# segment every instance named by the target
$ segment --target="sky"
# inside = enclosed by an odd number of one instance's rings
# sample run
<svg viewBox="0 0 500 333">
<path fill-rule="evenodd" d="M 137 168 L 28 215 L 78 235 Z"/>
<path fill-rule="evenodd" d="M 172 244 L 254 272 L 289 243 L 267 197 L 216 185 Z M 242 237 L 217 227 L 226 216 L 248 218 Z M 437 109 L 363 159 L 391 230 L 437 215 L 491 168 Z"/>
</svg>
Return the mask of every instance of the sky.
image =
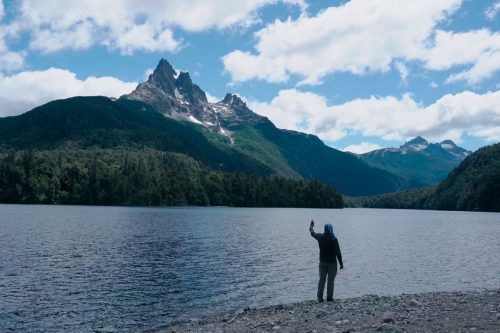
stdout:
<svg viewBox="0 0 500 333">
<path fill-rule="evenodd" d="M 176 69 L 189 72 L 192 78 L 213 100 L 222 99 L 227 92 L 236 93 L 244 99 L 252 110 L 269 118 L 279 127 L 315 134 L 332 147 L 359 153 L 383 147 L 396 147 L 419 134 L 434 143 L 448 138 L 471 150 L 500 141 L 500 0 L 352 0 L 348 1 L 300 0 L 115 0 L 111 1 L 23 0 L 0 0 L 0 117 L 20 114 L 51 100 L 79 95 L 102 95 L 116 97 L 131 91 L 148 76 L 161 58 L 167 59 Z"/>
</svg>

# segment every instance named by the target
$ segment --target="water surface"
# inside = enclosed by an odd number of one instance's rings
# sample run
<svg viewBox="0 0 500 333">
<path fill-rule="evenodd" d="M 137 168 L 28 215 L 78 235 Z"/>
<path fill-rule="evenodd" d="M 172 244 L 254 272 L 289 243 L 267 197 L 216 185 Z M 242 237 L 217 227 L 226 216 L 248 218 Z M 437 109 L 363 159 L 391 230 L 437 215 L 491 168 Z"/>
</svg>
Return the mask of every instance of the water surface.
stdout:
<svg viewBox="0 0 500 333">
<path fill-rule="evenodd" d="M 364 209 L 323 210 L 317 209 L 170 208 L 0 205 L 0 332 L 128 332 L 161 330 L 174 322 L 200 316 L 213 315 L 248 307 L 259 307 L 314 298 L 317 280 L 318 245 L 308 232 L 309 220 L 315 218 L 317 232 L 327 223 L 333 224 L 343 252 L 345 267 L 336 278 L 335 297 L 347 297 L 373 293 L 386 295 L 430 291 L 465 290 L 484 288 L 500 288 L 500 214 L 492 213 Z"/>
</svg>

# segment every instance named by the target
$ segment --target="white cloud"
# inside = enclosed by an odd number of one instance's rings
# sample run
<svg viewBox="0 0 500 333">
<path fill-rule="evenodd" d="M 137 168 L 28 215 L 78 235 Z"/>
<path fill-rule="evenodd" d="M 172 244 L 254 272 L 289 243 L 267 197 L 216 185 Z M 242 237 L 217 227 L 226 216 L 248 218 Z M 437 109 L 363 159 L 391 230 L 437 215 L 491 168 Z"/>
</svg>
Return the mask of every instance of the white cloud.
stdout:
<svg viewBox="0 0 500 333">
<path fill-rule="evenodd" d="M 15 26 L 10 26 L 0 25 L 0 73 L 3 71 L 9 71 L 13 70 L 18 69 L 24 66 L 24 52 L 15 52 L 10 50 L 6 42 L 6 39 L 15 32 Z M 0 6 L 0 15 L 2 10 Z M 0 0 L 0 4 L 2 4 L 1 0 Z M 0 22 L 1 20 L 1 14 L 0 16 Z"/>
<path fill-rule="evenodd" d="M 150 75 L 153 73 L 154 69 L 155 68 L 147 68 L 144 72 L 142 77 L 142 81 L 147 81 Z"/>
<path fill-rule="evenodd" d="M 0 0 L 0 20 L 2 20 L 4 16 L 4 9 L 3 0 Z"/>
<path fill-rule="evenodd" d="M 470 68 L 461 72 L 451 75 L 446 82 L 465 81 L 470 85 L 476 85 L 481 81 L 493 77 L 500 69 L 500 47 L 499 49 L 493 50 L 486 52 L 480 56 L 475 64 Z"/>
<path fill-rule="evenodd" d="M 409 70 L 407 66 L 403 63 L 399 61 L 396 61 L 395 63 L 395 67 L 396 69 L 399 73 L 401 80 L 401 84 L 405 86 L 408 85 L 408 80 Z"/>
<path fill-rule="evenodd" d="M 254 34 L 257 40 L 255 53 L 238 50 L 231 52 L 222 58 L 226 71 L 230 73 L 233 81 L 237 82 L 258 79 L 273 82 L 286 82 L 290 75 L 297 75 L 304 78 L 303 83 L 316 84 L 326 75 L 335 72 L 349 72 L 355 74 L 363 74 L 367 72 L 384 72 L 390 69 L 392 61 L 400 59 L 412 60 L 423 58 L 428 40 L 437 24 L 459 7 L 461 0 L 443 0 L 439 1 L 429 0 L 410 1 L 390 0 L 352 0 L 338 7 L 330 7 L 314 16 L 310 17 L 304 15 L 295 20 L 289 19 L 285 21 L 277 20 Z"/>
<path fill-rule="evenodd" d="M 113 77 L 89 77 L 83 80 L 78 79 L 75 74 L 67 70 L 55 68 L 51 68 L 43 71 L 26 71 L 10 76 L 0 76 L 0 104 L 2 107 L 0 110 L 0 116 L 6 116 L 20 114 L 42 104 L 55 99 L 86 95 L 102 95 L 112 97 L 118 97 L 123 94 L 128 93 L 136 87 L 137 83 L 133 82 L 124 82 Z"/>
<path fill-rule="evenodd" d="M 496 3 L 488 7 L 485 11 L 485 15 L 487 19 L 491 20 L 495 19 L 496 16 L 500 10 L 500 1 L 497 1 Z"/>
<path fill-rule="evenodd" d="M 274 4 L 280 0 L 242 0 L 238 1 L 228 0 L 180 0 L 158 1 L 126 0 L 103 1 L 99 0 L 77 1 L 55 0 L 46 1 L 32 0 L 21 0 L 19 22 L 30 34 L 31 40 L 30 45 L 33 49 L 48 53 L 66 49 L 84 49 L 94 45 L 103 45 L 111 49 L 116 49 L 125 54 L 130 54 L 138 50 L 149 51 L 177 51 L 182 45 L 182 39 L 174 35 L 174 29 L 178 28 L 185 31 L 198 32 L 210 29 L 224 29 L 237 26 L 248 26 L 258 21 L 258 10 L 267 5 Z M 281 1 L 304 9 L 306 5 L 303 0 L 281 0 Z"/>
<path fill-rule="evenodd" d="M 487 29 L 481 29 L 460 33 L 453 33 L 440 30 L 436 31 L 434 43 L 433 47 L 429 48 L 425 56 L 425 66 L 430 69 L 437 70 L 446 70 L 457 65 L 471 65 L 473 66 L 457 74 L 451 75 L 447 82 L 464 80 L 471 84 L 475 84 L 484 79 L 492 77 L 496 71 L 500 70 L 500 33 L 496 32 L 491 32 Z"/>
<path fill-rule="evenodd" d="M 255 52 L 236 50 L 229 53 L 222 58 L 226 70 L 231 76 L 233 82 L 241 82 L 256 79 L 271 82 L 285 82 L 294 74 L 304 79 L 299 84 L 320 84 L 323 77 L 334 72 L 348 72 L 359 75 L 369 72 L 386 72 L 393 66 L 400 74 L 403 86 L 407 83 L 408 69 L 404 62 L 415 61 L 422 63 L 425 68 L 438 71 L 447 70 L 457 66 L 469 66 L 461 72 L 450 75 L 448 82 L 465 81 L 470 85 L 474 85 L 481 81 L 492 77 L 500 68 L 500 33 L 483 29 L 457 33 L 435 29 L 436 25 L 456 10 L 461 3 L 460 0 L 435 1 L 431 0 L 412 1 L 386 0 L 352 0 L 342 5 L 329 8 L 312 17 L 302 16 L 295 20 L 289 19 L 285 21 L 277 20 L 255 33 L 256 41 Z"/>
<path fill-rule="evenodd" d="M 250 106 L 258 113 L 270 118 L 278 127 L 303 131 L 317 135 L 324 140 L 335 141 L 351 134 L 360 134 L 364 136 L 376 136 L 388 140 L 401 140 L 421 135 L 432 140 L 452 139 L 461 142 L 462 136 L 466 133 L 473 136 L 482 137 L 490 141 L 496 141 L 500 139 L 500 91 L 489 92 L 482 94 L 466 91 L 453 95 L 445 95 L 431 105 L 425 106 L 413 99 L 411 95 L 406 94 L 399 98 L 391 96 L 383 97 L 372 97 L 365 99 L 357 99 L 338 105 L 329 105 L 324 97 L 310 92 L 303 92 L 296 89 L 280 90 L 278 95 L 269 103 L 250 102 Z"/>
<path fill-rule="evenodd" d="M 214 103 L 218 102 L 222 100 L 222 98 L 220 98 L 207 92 L 205 92 L 208 102 L 213 103 Z"/>
<path fill-rule="evenodd" d="M 379 149 L 382 147 L 380 145 L 372 143 L 366 142 L 361 142 L 363 143 L 350 145 L 344 148 L 344 151 L 348 151 L 357 154 L 361 154 L 375 150 Z"/>
</svg>

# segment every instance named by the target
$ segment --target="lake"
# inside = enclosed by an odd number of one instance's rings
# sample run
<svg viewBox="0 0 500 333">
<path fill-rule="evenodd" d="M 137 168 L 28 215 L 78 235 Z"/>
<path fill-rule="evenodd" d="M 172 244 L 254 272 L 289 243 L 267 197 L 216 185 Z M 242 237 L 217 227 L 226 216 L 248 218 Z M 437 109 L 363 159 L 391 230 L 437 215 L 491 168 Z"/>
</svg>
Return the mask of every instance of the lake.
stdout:
<svg viewBox="0 0 500 333">
<path fill-rule="evenodd" d="M 495 213 L 362 209 L 325 210 L 317 209 L 209 208 L 164 208 L 0 205 L 0 332 L 129 332 L 162 330 L 175 322 L 201 316 L 210 316 L 247 307 L 260 307 L 315 298 L 319 252 L 317 242 L 309 235 L 308 228 L 311 217 L 316 221 L 316 232 L 322 232 L 324 223 L 332 223 L 343 253 L 345 269 L 336 276 L 335 297 L 348 297 L 369 294 L 385 295 L 433 291 L 464 290 L 500 287 L 500 214 Z"/>
</svg>

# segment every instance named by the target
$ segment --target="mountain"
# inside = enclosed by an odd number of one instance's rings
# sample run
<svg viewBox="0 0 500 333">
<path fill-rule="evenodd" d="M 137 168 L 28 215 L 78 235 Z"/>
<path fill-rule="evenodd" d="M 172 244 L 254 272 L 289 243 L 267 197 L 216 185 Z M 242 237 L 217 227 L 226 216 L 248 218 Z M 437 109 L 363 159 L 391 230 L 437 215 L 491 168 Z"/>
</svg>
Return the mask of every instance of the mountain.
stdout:
<svg viewBox="0 0 500 333">
<path fill-rule="evenodd" d="M 185 154 L 214 170 L 229 172 L 243 172 L 265 176 L 279 176 L 294 179 L 316 179 L 335 186 L 342 192 L 349 195 L 366 195 L 391 192 L 423 185 L 420 183 L 367 164 L 355 156 L 327 146 L 316 136 L 293 131 L 279 129 L 265 117 L 255 114 L 237 95 L 227 94 L 224 99 L 215 103 L 208 102 L 205 92 L 192 81 L 188 73 L 177 73 L 167 61 L 162 59 L 147 81 L 138 85 L 134 91 L 115 100 L 104 97 L 78 97 L 53 101 L 21 115 L 0 119 L 0 147 L 7 149 L 43 149 L 146 148 Z"/>
<path fill-rule="evenodd" d="M 480 149 L 467 157 L 449 174 L 447 178 L 436 186 L 431 186 L 419 189 L 357 199 L 352 200 L 350 204 L 357 206 L 383 208 L 405 208 L 451 210 L 471 210 L 500 212 L 500 142 Z"/>
<path fill-rule="evenodd" d="M 419 136 L 409 141 L 397 148 L 385 148 L 376 150 L 360 155 L 362 160 L 371 165 L 385 169 L 400 176 L 415 180 L 424 184 L 435 184 L 446 178 L 450 171 L 472 152 L 457 146 L 452 140 L 445 140 L 439 143 L 431 143 Z"/>
<path fill-rule="evenodd" d="M 442 182 L 438 186 L 430 201 L 430 206 L 437 209 L 454 210 L 470 210 L 493 211 L 500 211 L 500 144 L 495 144 L 480 149 L 468 157 Z"/>
</svg>

